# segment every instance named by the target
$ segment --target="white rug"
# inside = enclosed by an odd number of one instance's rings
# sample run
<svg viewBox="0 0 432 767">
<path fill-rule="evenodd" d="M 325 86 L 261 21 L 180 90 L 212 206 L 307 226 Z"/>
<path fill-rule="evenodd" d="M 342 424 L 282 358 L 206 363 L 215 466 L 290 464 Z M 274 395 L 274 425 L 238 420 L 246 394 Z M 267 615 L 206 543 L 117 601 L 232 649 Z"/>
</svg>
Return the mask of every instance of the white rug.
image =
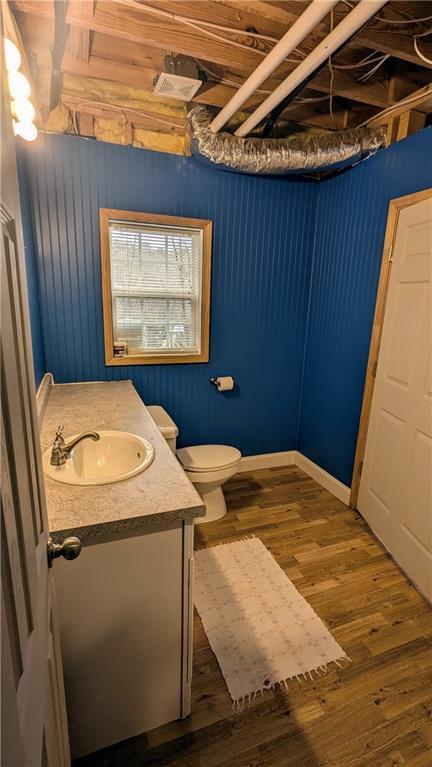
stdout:
<svg viewBox="0 0 432 767">
<path fill-rule="evenodd" d="M 314 674 L 321 675 L 326 673 L 327 663 L 334 662 L 340 666 L 349 659 L 308 603 L 296 589 L 259 538 L 243 540 L 195 551 L 195 603 L 211 647 L 216 656 L 235 705 L 242 706 L 246 700 L 254 699 L 255 695 L 278 684 L 286 685 L 286 680 L 313 678 Z"/>
</svg>

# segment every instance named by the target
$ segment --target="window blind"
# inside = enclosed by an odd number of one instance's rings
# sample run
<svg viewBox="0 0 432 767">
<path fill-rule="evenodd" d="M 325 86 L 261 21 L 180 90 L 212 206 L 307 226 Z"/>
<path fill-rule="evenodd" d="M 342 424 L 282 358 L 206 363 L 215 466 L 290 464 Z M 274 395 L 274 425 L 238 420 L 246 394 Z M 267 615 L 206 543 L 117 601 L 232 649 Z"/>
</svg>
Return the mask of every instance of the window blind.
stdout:
<svg viewBox="0 0 432 767">
<path fill-rule="evenodd" d="M 202 248 L 202 230 L 149 224 L 124 223 L 115 221 L 109 225 L 113 334 L 114 341 L 126 341 L 129 353 L 200 353 L 201 324 Z"/>
</svg>

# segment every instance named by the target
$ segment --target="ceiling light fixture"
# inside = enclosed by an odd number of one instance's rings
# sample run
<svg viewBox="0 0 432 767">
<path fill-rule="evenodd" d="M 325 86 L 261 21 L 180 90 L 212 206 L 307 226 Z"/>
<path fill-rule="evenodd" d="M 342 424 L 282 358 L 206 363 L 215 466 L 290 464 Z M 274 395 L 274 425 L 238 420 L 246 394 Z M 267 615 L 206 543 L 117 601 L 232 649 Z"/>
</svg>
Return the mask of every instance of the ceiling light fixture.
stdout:
<svg viewBox="0 0 432 767">
<path fill-rule="evenodd" d="M 16 72 L 19 68 L 21 64 L 21 56 L 17 47 L 10 39 L 4 38 L 4 48 L 5 62 L 6 68 L 8 72 Z"/>
<path fill-rule="evenodd" d="M 30 142 L 34 141 L 37 137 L 38 133 L 37 129 L 33 122 L 18 122 L 14 120 L 13 123 L 14 131 L 15 135 L 19 136 L 25 140 Z"/>
<path fill-rule="evenodd" d="M 35 117 L 35 110 L 33 105 L 27 98 L 22 98 L 17 100 L 12 101 L 11 105 L 13 114 L 19 122 L 32 122 Z"/>
<path fill-rule="evenodd" d="M 30 92 L 30 86 L 28 81 L 26 77 L 21 72 L 17 71 L 15 72 L 11 72 L 8 74 L 9 90 L 11 95 L 15 100 L 24 99 L 28 99 Z"/>
<path fill-rule="evenodd" d="M 20 137 L 25 140 L 31 142 L 35 140 L 38 135 L 38 131 L 33 121 L 36 113 L 34 106 L 29 99 L 31 91 L 30 84 L 27 78 L 19 69 L 21 65 L 22 59 L 19 49 L 11 39 L 4 38 L 4 55 L 5 63 L 8 74 L 8 83 L 11 100 L 11 109 L 13 120 L 13 128 L 15 135 Z"/>
</svg>

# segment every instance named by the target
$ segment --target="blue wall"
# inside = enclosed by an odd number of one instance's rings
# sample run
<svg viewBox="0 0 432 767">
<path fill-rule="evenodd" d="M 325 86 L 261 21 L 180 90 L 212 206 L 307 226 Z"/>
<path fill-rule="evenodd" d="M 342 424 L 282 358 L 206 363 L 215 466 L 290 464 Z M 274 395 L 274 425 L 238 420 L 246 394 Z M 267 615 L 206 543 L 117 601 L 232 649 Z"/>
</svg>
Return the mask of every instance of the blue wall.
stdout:
<svg viewBox="0 0 432 767">
<path fill-rule="evenodd" d="M 238 446 L 246 455 L 295 448 L 309 286 L 318 184 L 302 180 L 268 179 L 223 172 L 204 166 L 195 160 L 71 137 L 45 135 L 25 150 L 26 174 L 32 203 L 32 220 L 36 246 L 46 367 L 58 382 L 131 378 L 146 403 L 160 403 L 171 413 L 181 429 L 181 443 L 222 442 Z M 98 216 L 100 206 L 212 219 L 214 223 L 210 364 L 106 367 L 104 363 Z M 211 375 L 233 374 L 239 387 L 231 393 L 221 395 L 208 383 Z"/>
<path fill-rule="evenodd" d="M 391 146 L 357 167 L 320 184 L 317 218 L 316 243 L 313 261 L 301 412 L 298 439 L 298 449 L 316 463 L 346 484 L 350 486 L 376 295 L 389 200 L 432 186 L 432 129 L 429 128 Z"/>
<path fill-rule="evenodd" d="M 32 340 L 35 383 L 37 389 L 46 370 L 42 328 L 37 270 L 37 260 L 34 242 L 31 218 L 30 201 L 26 174 L 24 170 L 24 157 L 18 146 L 17 161 L 19 177 L 20 204 L 21 210 L 24 244 L 30 319 Z"/>
<path fill-rule="evenodd" d="M 181 444 L 220 441 L 239 446 L 246 455 L 296 448 L 346 484 L 350 484 L 389 199 L 432 186 L 432 129 L 427 129 L 385 150 L 353 169 L 318 184 L 301 180 L 256 178 L 217 171 L 194 160 L 64 136 L 42 136 L 36 145 L 29 145 L 21 162 L 24 225 L 28 265 L 36 380 L 46 368 L 60 381 L 131 378 L 145 401 L 164 405 L 181 427 Z M 104 364 L 99 254 L 98 207 L 124 208 L 213 219 L 214 227 L 210 364 L 106 368 Z M 233 374 L 239 385 L 235 391 L 221 396 L 208 382 L 210 375 Z M 43 352 L 26 184 L 31 200 L 45 358 Z"/>
</svg>

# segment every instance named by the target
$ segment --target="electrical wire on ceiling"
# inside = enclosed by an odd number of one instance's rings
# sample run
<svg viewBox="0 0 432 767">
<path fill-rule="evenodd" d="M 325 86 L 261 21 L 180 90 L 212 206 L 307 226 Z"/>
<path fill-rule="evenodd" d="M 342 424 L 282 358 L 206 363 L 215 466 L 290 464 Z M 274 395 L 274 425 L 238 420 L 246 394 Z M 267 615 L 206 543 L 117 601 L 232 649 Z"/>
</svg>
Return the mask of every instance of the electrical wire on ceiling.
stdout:
<svg viewBox="0 0 432 767">
<path fill-rule="evenodd" d="M 363 83 L 367 81 L 385 62 L 387 60 L 390 58 L 390 54 L 385 54 L 372 68 L 372 69 L 367 72 L 359 78 L 358 78 L 357 82 L 361 82 Z"/>
<path fill-rule="evenodd" d="M 296 103 L 305 104 L 309 103 L 320 102 L 328 100 L 330 98 L 330 94 L 326 94 L 326 95 L 318 97 L 310 97 L 312 98 L 304 97 L 306 98 L 301 97 L 297 97 L 296 102 Z M 288 104 L 287 109 L 291 108 Z"/>
<path fill-rule="evenodd" d="M 215 82 L 229 85 L 237 89 L 241 87 L 242 84 L 218 74 L 214 72 L 206 65 L 202 61 L 195 59 L 199 67 L 207 74 L 213 77 Z M 272 90 L 259 89 L 255 89 L 255 93 L 264 95 L 268 95 Z"/>
<path fill-rule="evenodd" d="M 375 63 L 383 58 L 384 54 L 380 53 L 377 51 L 373 51 L 358 62 L 351 64 L 333 64 L 333 68 L 343 70 L 348 70 L 365 67 Z"/>
<path fill-rule="evenodd" d="M 420 23 L 428 21 L 432 19 L 432 16 L 429 16 L 421 18 L 417 18 L 411 17 L 410 19 L 402 20 L 398 20 L 377 16 L 375 20 L 398 25 L 411 24 Z"/>
<path fill-rule="evenodd" d="M 414 37 L 413 42 L 416 53 L 425 63 L 432 65 L 432 60 L 426 57 L 419 49 L 417 41 L 418 39 L 432 34 L 432 29 L 417 35 Z"/>
<path fill-rule="evenodd" d="M 90 108 L 105 108 L 123 115 L 127 117 L 129 114 L 147 118 L 159 123 L 180 129 L 183 128 L 181 124 L 170 121 L 157 116 L 153 113 L 150 113 L 140 110 L 129 108 L 120 107 L 117 105 L 102 101 L 97 100 L 93 101 L 84 99 L 77 101 L 72 96 L 61 99 L 64 104 L 71 109 L 80 112 L 80 107 L 84 106 Z"/>
<path fill-rule="evenodd" d="M 133 0 L 113 0 L 118 4 L 138 10 L 167 18 L 184 24 L 212 38 L 241 49 L 254 52 L 263 57 L 267 55 L 265 51 L 259 49 L 222 36 L 209 30 L 212 29 L 240 36 L 245 36 L 275 44 L 279 42 L 278 38 L 252 31 L 240 29 L 203 20 L 199 20 L 180 14 L 173 13 Z M 428 16 L 420 18 L 397 19 L 389 19 L 383 16 L 375 16 L 373 20 L 398 25 L 421 23 L 430 20 L 432 16 Z M 427 63 L 432 63 L 420 53 L 416 44 L 416 38 L 422 35 L 417 35 L 414 39 L 414 45 L 417 55 Z M 298 47 L 293 50 L 301 57 L 305 58 L 307 54 Z M 331 65 L 335 68 L 356 68 L 356 65 Z M 351 9 L 355 4 L 345 0 L 341 1 Z M 299 64 L 297 59 L 287 58 L 285 62 Z M 392 10 L 406 16 L 410 15 L 400 9 Z"/>
<path fill-rule="evenodd" d="M 263 57 L 267 57 L 267 52 L 262 50 L 227 38 L 210 31 L 206 26 L 240 36 L 247 36 L 259 39 L 264 39 L 277 43 L 280 41 L 276 38 L 271 38 L 268 36 L 263 36 L 258 33 L 245 31 L 232 27 L 232 28 L 201 20 L 197 20 L 180 14 L 173 13 L 141 3 L 136 0 L 114 0 L 117 4 L 144 12 L 168 18 L 173 21 L 176 21 L 205 34 L 210 37 L 229 45 L 246 50 L 249 52 L 254 52 Z M 295 51 L 303 58 L 307 55 L 296 47 Z M 296 59 L 290 59 L 288 58 L 284 61 L 297 64 L 300 62 Z"/>
<path fill-rule="evenodd" d="M 391 19 L 384 16 L 376 15 L 372 21 L 379 21 L 391 24 L 397 24 L 395 25 L 404 24 L 410 24 L 419 23 L 431 20 L 432 16 L 430 16 L 419 18 L 412 17 L 409 13 L 397 7 L 389 6 L 391 10 L 402 15 L 406 17 L 406 19 Z M 341 0 L 342 4 L 343 3 L 352 9 L 355 4 L 346 0 Z"/>
<path fill-rule="evenodd" d="M 195 59 L 200 68 L 201 68 L 209 75 L 214 78 L 214 82 L 223 84 L 227 84 L 238 89 L 242 86 L 240 83 L 218 75 L 211 70 L 199 60 Z M 316 97 L 297 97 L 292 105 L 288 106 L 285 111 L 296 108 L 300 105 L 315 103 L 326 101 L 331 97 L 328 93 L 327 95 Z M 271 90 L 257 89 L 254 93 L 266 95 L 271 94 Z"/>
<path fill-rule="evenodd" d="M 385 117 L 389 115 L 393 112 L 397 110 L 402 106 L 407 106 L 410 104 L 418 103 L 420 99 L 423 99 L 424 94 L 417 94 L 419 95 L 409 96 L 395 104 L 390 106 L 359 124 L 356 128 L 361 128 L 376 120 L 378 118 Z M 432 91 L 431 94 L 432 97 Z"/>
<path fill-rule="evenodd" d="M 141 11 L 164 17 L 183 24 L 212 38 L 238 48 L 255 52 L 263 57 L 267 56 L 266 52 L 248 45 L 230 39 L 209 30 L 217 30 L 224 33 L 245 36 L 275 44 L 279 42 L 277 38 L 250 30 L 242 30 L 232 27 L 173 13 L 133 0 L 113 0 L 118 4 Z M 298 99 L 296 103 L 310 103 L 314 101 L 329 100 L 329 109 L 333 120 L 333 99 L 334 69 L 347 70 L 359 68 L 371 64 L 375 66 L 359 79 L 358 82 L 366 82 L 384 63 L 390 55 L 374 56 L 378 52 L 374 51 L 356 64 L 336 65 L 330 56 L 328 63 L 331 75 L 330 84 L 330 93 L 326 96 L 315 99 L 303 100 Z M 414 18 L 401 9 L 393 8 L 395 12 L 406 17 L 405 19 L 393 19 L 377 15 L 371 20 L 396 25 L 409 25 L 421 23 L 431 20 L 432 16 Z M 413 36 L 413 43 L 416 54 L 427 64 L 432 64 L 431 60 L 424 55 L 419 48 L 417 40 L 432 33 L 432 29 Z M 218 81 L 236 88 L 241 87 L 237 82 L 221 76 Z M 303 59 L 307 54 L 299 48 L 293 50 Z M 256 89 L 257 94 L 268 95 L 271 91 L 263 89 Z M 213 77 L 218 77 L 213 73 L 200 62 L 200 66 Z M 299 64 L 298 59 L 286 58 L 285 62 Z M 346 0 L 341 1 L 351 9 L 356 5 Z M 157 118 L 158 122 L 174 125 L 173 123 Z M 331 16 L 331 28 L 333 28 L 334 18 L 332 9 Z"/>
<path fill-rule="evenodd" d="M 358 62 L 351 64 L 340 65 L 333 63 L 332 64 L 333 69 L 342 70 L 352 70 L 372 65 L 376 63 L 383 63 L 390 55 L 382 54 L 377 55 L 378 51 L 373 51 Z M 194 58 L 198 65 L 204 72 L 212 77 L 214 82 L 228 85 L 238 89 L 241 87 L 241 83 L 230 79 L 223 75 L 219 75 L 210 69 L 207 64 L 198 59 Z M 269 89 L 256 88 L 255 93 L 258 94 L 267 95 L 273 92 Z M 329 96 L 324 97 L 329 99 Z"/>
</svg>

